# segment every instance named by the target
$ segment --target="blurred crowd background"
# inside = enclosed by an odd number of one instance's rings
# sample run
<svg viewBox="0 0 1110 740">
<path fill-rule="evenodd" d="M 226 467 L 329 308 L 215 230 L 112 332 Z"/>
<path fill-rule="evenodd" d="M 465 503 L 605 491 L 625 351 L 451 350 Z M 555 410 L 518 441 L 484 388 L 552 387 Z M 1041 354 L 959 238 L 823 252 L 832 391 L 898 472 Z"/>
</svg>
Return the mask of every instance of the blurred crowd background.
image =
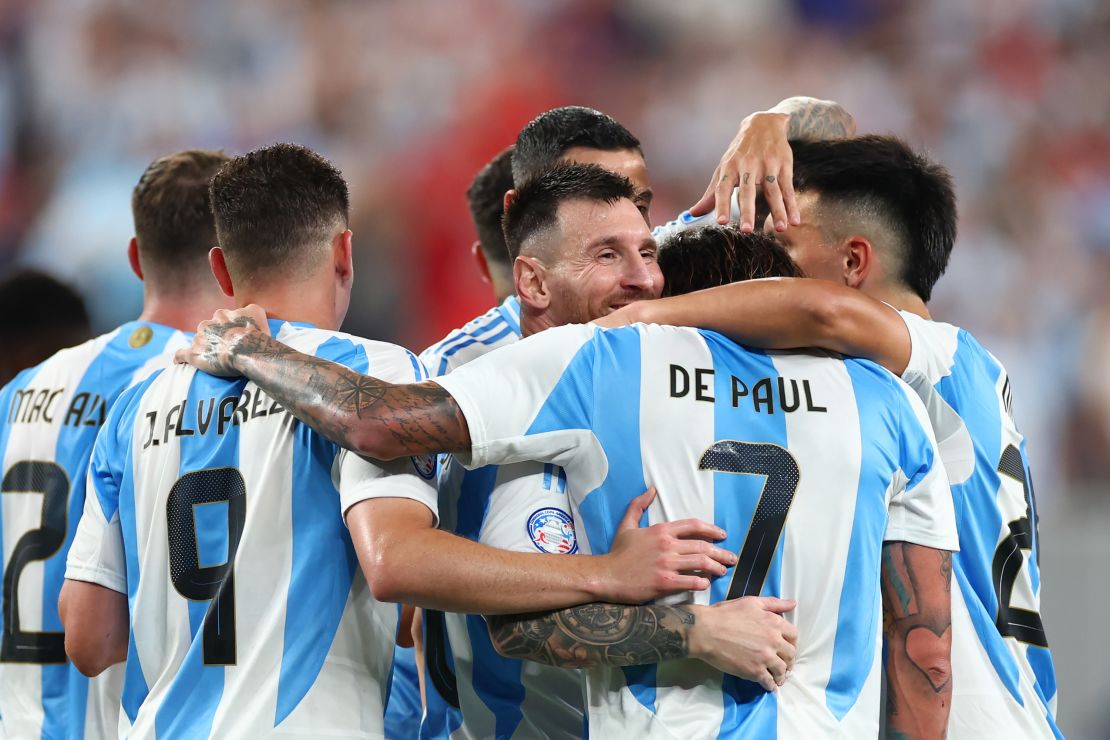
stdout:
<svg viewBox="0 0 1110 740">
<path fill-rule="evenodd" d="M 94 330 L 105 330 L 138 314 L 142 289 L 126 265 L 130 191 L 149 160 L 173 150 L 205 146 L 238 153 L 279 140 L 300 142 L 325 154 L 343 170 L 351 186 L 358 283 L 346 330 L 420 350 L 493 303 L 467 253 L 474 237 L 463 195 L 472 174 L 538 113 L 560 104 L 584 104 L 612 114 L 642 140 L 656 190 L 652 219 L 660 224 L 695 202 L 744 115 L 798 93 L 837 100 L 855 115 L 860 132 L 897 133 L 944 162 L 954 174 L 960 203 L 960 237 L 948 272 L 936 289 L 933 314 L 972 330 L 1010 369 L 1019 423 L 1027 435 L 1042 518 L 1047 625 L 1061 671 L 1061 726 L 1075 737 L 1110 737 L 1110 653 L 1098 613 L 1110 605 L 1105 570 L 1110 554 L 1110 110 L 1110 4 L 1096 0 L 789 0 L 408 0 L 365 2 L 353 0 L 0 0 L 0 276 L 20 266 L 34 265 L 76 285 L 87 299 Z"/>
</svg>

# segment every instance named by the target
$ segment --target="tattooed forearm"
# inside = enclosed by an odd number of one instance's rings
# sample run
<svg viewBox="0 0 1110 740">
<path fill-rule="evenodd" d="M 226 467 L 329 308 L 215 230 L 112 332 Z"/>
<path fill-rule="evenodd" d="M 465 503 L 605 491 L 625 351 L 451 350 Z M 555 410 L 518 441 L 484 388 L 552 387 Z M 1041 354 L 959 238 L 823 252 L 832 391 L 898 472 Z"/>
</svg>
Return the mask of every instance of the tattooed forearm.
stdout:
<svg viewBox="0 0 1110 740">
<path fill-rule="evenodd" d="M 785 99 L 770 110 L 774 112 L 789 114 L 788 138 L 794 140 L 825 140 L 847 138 L 855 135 L 855 122 L 851 114 L 838 103 L 809 97 L 799 96 Z"/>
<path fill-rule="evenodd" d="M 454 452 L 470 450 L 469 430 L 459 407 L 444 389 L 430 382 L 407 385 L 394 384 L 361 374 L 335 363 L 300 353 L 261 332 L 250 332 L 235 344 L 233 358 L 234 367 L 302 421 L 332 441 L 366 456 L 383 459 L 428 452 Z"/>
<path fill-rule="evenodd" d="M 594 603 L 547 613 L 487 617 L 492 641 L 498 652 L 506 657 L 525 659 L 560 667 L 577 668 L 601 665 L 626 666 L 649 664 L 689 656 L 689 633 L 695 622 L 695 616 L 688 608 L 661 606 L 628 606 Z"/>
<path fill-rule="evenodd" d="M 916 738 L 945 737 L 952 692 L 950 659 L 951 645 L 951 621 L 950 598 L 951 553 L 902 542 L 884 544 L 882 555 L 881 576 L 885 635 L 887 639 L 887 668 L 888 682 L 887 733 L 889 737 Z"/>
</svg>

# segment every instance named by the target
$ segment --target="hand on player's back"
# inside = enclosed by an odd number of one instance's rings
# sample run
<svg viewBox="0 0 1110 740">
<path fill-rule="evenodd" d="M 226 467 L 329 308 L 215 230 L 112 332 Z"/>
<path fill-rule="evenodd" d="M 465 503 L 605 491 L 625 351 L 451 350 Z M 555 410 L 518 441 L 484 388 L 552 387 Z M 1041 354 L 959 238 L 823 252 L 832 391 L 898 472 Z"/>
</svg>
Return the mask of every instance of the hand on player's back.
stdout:
<svg viewBox="0 0 1110 740">
<path fill-rule="evenodd" d="M 175 355 L 175 363 L 190 364 L 207 373 L 220 376 L 234 376 L 239 374 L 234 365 L 234 355 L 237 347 L 253 335 L 269 336 L 269 327 L 264 309 L 258 305 L 252 304 L 236 310 L 217 310 L 212 319 L 200 322 L 191 346 L 177 351 Z"/>
<path fill-rule="evenodd" d="M 607 600 L 619 603 L 641 603 L 674 593 L 705 590 L 710 586 L 710 576 L 722 576 L 737 560 L 736 554 L 710 544 L 725 538 L 726 532 L 715 525 L 694 518 L 657 524 L 646 528 L 638 527 L 642 515 L 657 494 L 653 486 L 631 502 L 621 522 L 607 558 L 609 562 L 613 592 L 607 595 Z"/>
<path fill-rule="evenodd" d="M 696 608 L 694 625 L 690 632 L 690 656 L 701 660 L 729 674 L 758 683 L 769 692 L 784 684 L 796 656 L 797 628 L 780 615 L 793 609 L 796 604 L 793 600 L 754 596 L 721 602 L 712 606 Z"/>
</svg>

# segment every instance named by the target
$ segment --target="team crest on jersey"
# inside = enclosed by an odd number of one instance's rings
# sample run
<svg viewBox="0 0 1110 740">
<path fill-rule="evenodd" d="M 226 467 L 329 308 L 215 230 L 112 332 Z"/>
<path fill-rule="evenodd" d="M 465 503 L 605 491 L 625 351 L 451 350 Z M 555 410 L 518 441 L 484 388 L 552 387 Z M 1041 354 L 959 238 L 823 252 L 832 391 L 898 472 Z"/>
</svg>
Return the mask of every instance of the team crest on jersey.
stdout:
<svg viewBox="0 0 1110 740">
<path fill-rule="evenodd" d="M 528 519 L 527 528 L 533 544 L 542 552 L 554 554 L 575 554 L 578 549 L 577 539 L 572 518 L 568 513 L 560 509 L 552 507 L 547 507 L 534 511 Z"/>
<path fill-rule="evenodd" d="M 424 454 L 426 455 L 413 456 L 410 458 L 417 473 L 423 478 L 430 481 L 435 475 L 437 466 L 436 456 L 433 454 Z"/>
<path fill-rule="evenodd" d="M 147 326 L 141 326 L 136 329 L 129 338 L 129 346 L 136 349 L 140 348 L 149 343 L 153 336 L 153 332 L 151 328 Z"/>
</svg>

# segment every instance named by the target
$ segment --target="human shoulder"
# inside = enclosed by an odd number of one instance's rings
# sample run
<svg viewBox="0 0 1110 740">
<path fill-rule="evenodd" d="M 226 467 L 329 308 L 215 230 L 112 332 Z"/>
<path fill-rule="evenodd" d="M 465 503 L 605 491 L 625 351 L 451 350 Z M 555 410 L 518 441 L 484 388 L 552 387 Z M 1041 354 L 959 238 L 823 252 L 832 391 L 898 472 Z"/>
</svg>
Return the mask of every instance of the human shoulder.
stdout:
<svg viewBox="0 0 1110 740">
<path fill-rule="evenodd" d="M 357 372 L 395 383 L 406 383 L 417 382 L 426 378 L 427 374 L 419 360 L 412 352 L 398 345 L 386 342 L 362 338 L 345 332 L 322 329 L 310 325 L 284 322 L 277 326 L 270 326 L 275 338 L 300 352 L 343 365 Z"/>
</svg>

